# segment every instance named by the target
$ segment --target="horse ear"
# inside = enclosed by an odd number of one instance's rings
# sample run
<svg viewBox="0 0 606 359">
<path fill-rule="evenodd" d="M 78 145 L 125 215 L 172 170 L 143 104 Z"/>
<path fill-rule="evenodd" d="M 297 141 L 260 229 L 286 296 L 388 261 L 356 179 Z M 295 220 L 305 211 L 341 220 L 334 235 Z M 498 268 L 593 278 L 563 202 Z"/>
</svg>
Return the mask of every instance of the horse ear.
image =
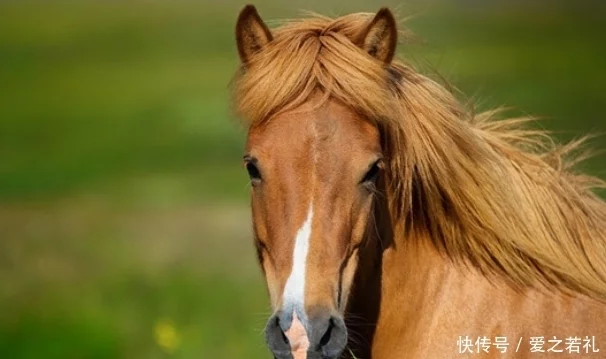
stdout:
<svg viewBox="0 0 606 359">
<path fill-rule="evenodd" d="M 362 30 L 354 42 L 372 56 L 388 65 L 392 60 L 395 53 L 397 42 L 397 26 L 395 18 L 391 11 L 387 8 L 381 8 L 370 23 Z"/>
<path fill-rule="evenodd" d="M 240 58 L 243 64 L 247 65 L 252 55 L 253 55 L 259 51 L 272 40 L 272 34 L 259 15 L 254 5 L 249 4 L 244 7 L 239 14 L 236 26 L 236 36 L 237 46 Z"/>
</svg>

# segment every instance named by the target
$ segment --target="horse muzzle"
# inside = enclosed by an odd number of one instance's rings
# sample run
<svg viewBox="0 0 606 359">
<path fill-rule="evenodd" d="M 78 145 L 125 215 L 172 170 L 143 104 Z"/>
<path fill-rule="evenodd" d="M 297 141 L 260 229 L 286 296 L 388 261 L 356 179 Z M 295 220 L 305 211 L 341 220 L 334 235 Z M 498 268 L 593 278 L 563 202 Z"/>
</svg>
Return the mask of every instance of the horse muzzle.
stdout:
<svg viewBox="0 0 606 359">
<path fill-rule="evenodd" d="M 338 359 L 347 344 L 347 330 L 343 318 L 338 315 L 332 315 L 330 311 L 322 311 L 323 313 L 302 321 L 298 317 L 295 312 L 290 313 L 278 312 L 269 319 L 265 331 L 267 344 L 276 359 Z"/>
</svg>

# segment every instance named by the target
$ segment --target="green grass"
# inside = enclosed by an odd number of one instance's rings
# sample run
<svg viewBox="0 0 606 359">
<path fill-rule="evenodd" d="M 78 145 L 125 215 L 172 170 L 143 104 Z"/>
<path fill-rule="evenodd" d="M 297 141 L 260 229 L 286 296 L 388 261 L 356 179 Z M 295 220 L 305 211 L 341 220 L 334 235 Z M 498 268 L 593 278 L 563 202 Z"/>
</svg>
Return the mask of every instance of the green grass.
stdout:
<svg viewBox="0 0 606 359">
<path fill-rule="evenodd" d="M 230 19 L 224 16 L 214 24 L 204 8 L 194 6 L 191 13 L 183 5 L 172 8 L 167 6 L 106 5 L 88 3 L 75 5 L 40 5 L 34 9 L 21 5 L 4 5 L 7 20 L 0 23 L 0 52 L 4 63 L 0 75 L 3 85 L 0 90 L 0 198 L 11 198 L 65 191 L 89 182 L 118 174 L 130 175 L 151 170 L 172 172 L 211 163 L 238 163 L 244 134 L 229 120 L 227 85 L 237 64 L 228 40 Z M 199 24 L 201 18 L 209 29 L 215 29 L 210 37 Z M 226 40 L 217 43 L 215 36 Z M 45 21 L 46 15 L 54 21 Z"/>
<path fill-rule="evenodd" d="M 232 37 L 234 20 L 241 5 L 221 2 L 3 2 L 0 7 L 0 237 L 0 350 L 6 358 L 268 358 L 261 333 L 268 312 L 266 295 L 250 238 L 250 219 L 246 206 L 248 187 L 240 163 L 245 133 L 230 114 L 228 84 L 238 63 Z M 402 45 L 399 53 L 426 70 L 436 68 L 466 94 L 479 97 L 482 108 L 505 104 L 523 112 L 549 118 L 543 126 L 557 131 L 561 140 L 606 130 L 603 106 L 606 102 L 606 49 L 603 45 L 606 11 L 598 8 L 583 10 L 550 6 L 541 8 L 477 7 L 472 9 L 411 4 L 410 9 L 392 0 L 402 15 L 417 14 L 406 23 L 429 44 Z M 378 3 L 357 1 L 342 3 L 319 1 L 285 3 L 268 0 L 257 3 L 263 16 L 273 18 L 292 17 L 300 7 L 330 14 L 376 10 Z M 180 342 L 173 353 L 165 352 L 154 338 L 154 327 L 164 320 L 171 320 Z M 585 170 L 604 175 L 604 156 L 587 163 Z M 597 148 L 606 148 L 603 137 L 592 142 Z"/>
<path fill-rule="evenodd" d="M 174 322 L 181 343 L 170 356 L 178 358 L 196 358 L 201 352 L 206 357 L 263 357 L 266 351 L 262 344 L 262 328 L 266 312 L 257 311 L 265 305 L 260 285 L 227 280 L 223 276 L 197 275 L 170 271 L 159 277 L 144 277 L 137 273 L 126 273 L 123 279 L 97 281 L 94 285 L 81 285 L 77 294 L 45 295 L 42 312 L 39 303 L 21 304 L 19 318 L 5 318 L 0 326 L 1 333 L 0 347 L 4 353 L 11 353 L 11 358 L 161 358 L 169 356 L 154 340 L 154 327 L 157 321 L 168 317 Z M 202 293 L 199 288 L 213 288 Z"/>
</svg>

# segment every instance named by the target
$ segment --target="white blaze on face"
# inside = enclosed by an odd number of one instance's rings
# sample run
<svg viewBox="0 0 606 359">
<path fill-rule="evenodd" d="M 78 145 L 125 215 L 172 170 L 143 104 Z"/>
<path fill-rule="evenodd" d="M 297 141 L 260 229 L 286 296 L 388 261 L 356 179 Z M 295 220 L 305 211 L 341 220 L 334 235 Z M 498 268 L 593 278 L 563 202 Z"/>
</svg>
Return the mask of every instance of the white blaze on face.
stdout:
<svg viewBox="0 0 606 359">
<path fill-rule="evenodd" d="M 311 226 L 313 214 L 313 209 L 311 205 L 310 206 L 307 217 L 301 228 L 298 231 L 296 235 L 293 253 L 293 266 L 289 277 L 285 285 L 283 296 L 283 305 L 284 309 L 294 309 L 296 308 L 303 309 L 304 303 L 304 295 L 306 271 L 306 262 L 309 249 L 309 243 L 311 235 Z"/>
<path fill-rule="evenodd" d="M 305 316 L 304 307 L 306 268 L 306 262 L 309 249 L 309 243 L 311 235 L 313 212 L 313 205 L 310 206 L 306 220 L 296 234 L 293 255 L 293 265 L 290 276 L 287 280 L 284 290 L 283 297 L 283 310 L 293 311 L 293 320 L 290 328 L 285 333 L 289 340 L 293 353 L 294 359 L 305 359 L 309 343 L 305 329 L 300 320 L 298 313 Z"/>
</svg>

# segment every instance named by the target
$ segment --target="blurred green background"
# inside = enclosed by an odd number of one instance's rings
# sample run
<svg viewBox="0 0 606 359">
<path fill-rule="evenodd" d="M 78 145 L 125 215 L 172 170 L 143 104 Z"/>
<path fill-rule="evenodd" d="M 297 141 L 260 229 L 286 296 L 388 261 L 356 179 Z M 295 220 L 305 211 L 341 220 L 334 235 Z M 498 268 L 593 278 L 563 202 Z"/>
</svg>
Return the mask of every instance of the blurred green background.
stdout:
<svg viewBox="0 0 606 359">
<path fill-rule="evenodd" d="M 0 348 L 1 358 L 268 358 L 261 332 L 269 312 L 262 278 L 255 262 L 247 203 L 248 186 L 241 160 L 245 131 L 230 114 L 228 84 L 238 64 L 233 37 L 234 20 L 244 1 L 201 0 L 197 1 L 31 2 L 0 2 Z M 606 131 L 604 108 L 606 104 L 606 7 L 599 2 L 515 2 L 483 1 L 430 2 L 301 0 L 297 1 L 258 0 L 256 4 L 265 19 L 296 17 L 302 9 L 333 15 L 356 11 L 375 11 L 384 4 L 394 7 L 424 42 L 400 47 L 400 53 L 424 70 L 435 69 L 484 108 L 502 104 L 547 118 L 541 126 L 558 131 L 560 140 Z M 605 177 L 604 155 L 589 161 L 583 169 Z M 606 149 L 603 137 L 592 141 L 595 148 Z"/>
</svg>

